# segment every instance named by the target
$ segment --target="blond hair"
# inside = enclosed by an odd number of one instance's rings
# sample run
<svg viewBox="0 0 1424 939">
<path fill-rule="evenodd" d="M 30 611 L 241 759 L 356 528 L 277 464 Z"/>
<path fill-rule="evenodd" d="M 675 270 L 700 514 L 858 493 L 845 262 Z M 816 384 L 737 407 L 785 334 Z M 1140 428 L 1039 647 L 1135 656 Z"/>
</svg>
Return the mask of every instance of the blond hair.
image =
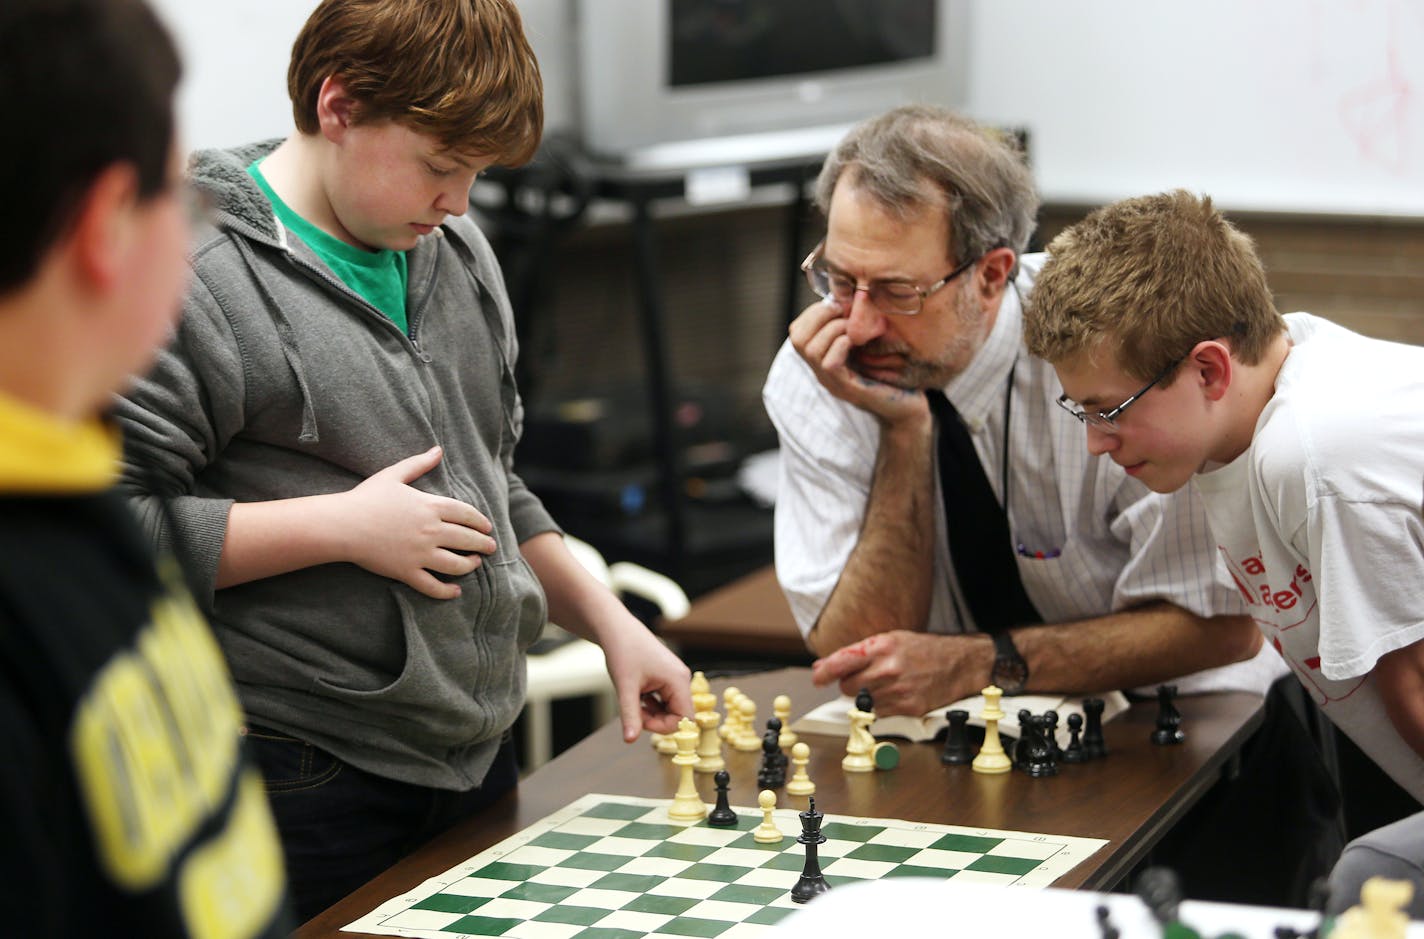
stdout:
<svg viewBox="0 0 1424 939">
<path fill-rule="evenodd" d="M 1002 245 L 1021 255 L 1035 226 L 1038 200 L 1022 151 L 1013 136 L 986 128 L 943 108 L 909 104 L 865 121 L 853 128 L 825 161 L 816 184 L 815 203 L 827 214 L 837 181 L 849 170 L 855 187 L 901 218 L 937 207 L 946 213 L 950 234 L 949 257 L 963 262 Z M 940 200 L 940 205 L 927 204 L 927 195 Z"/>
<path fill-rule="evenodd" d="M 537 62 L 523 31 L 520 15 L 510 0 L 323 0 L 306 22 L 294 44 L 288 72 L 288 89 L 298 130 L 307 134 L 318 133 L 317 95 L 327 77 L 339 76 L 356 102 L 354 121 L 366 124 L 389 120 L 434 138 L 444 150 L 468 156 L 485 156 L 505 165 L 520 165 L 534 156 L 543 128 L 543 89 Z"/>
<path fill-rule="evenodd" d="M 1284 328 L 1251 239 L 1227 222 L 1208 198 L 1179 190 L 1125 200 L 1099 209 L 1058 235 L 1048 246 L 1048 258 L 1036 281 L 1024 317 L 1025 342 L 1030 353 L 1051 363 L 1106 352 L 1126 374 L 1146 381 L 1166 371 L 1204 339 L 1228 339 L 1235 357 L 1247 365 L 1259 362 L 1271 340 Z"/>
</svg>

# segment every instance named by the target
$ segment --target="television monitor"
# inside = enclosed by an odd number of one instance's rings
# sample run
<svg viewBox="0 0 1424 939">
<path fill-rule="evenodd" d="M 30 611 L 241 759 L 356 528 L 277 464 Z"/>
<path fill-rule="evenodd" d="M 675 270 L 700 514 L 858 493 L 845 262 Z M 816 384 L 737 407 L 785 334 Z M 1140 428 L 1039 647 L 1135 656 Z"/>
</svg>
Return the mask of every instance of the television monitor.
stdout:
<svg viewBox="0 0 1424 939">
<path fill-rule="evenodd" d="M 576 19 L 578 126 L 588 152 L 642 170 L 763 162 L 826 153 L 854 122 L 902 103 L 919 102 L 961 107 L 967 99 L 968 0 L 577 0 Z"/>
</svg>

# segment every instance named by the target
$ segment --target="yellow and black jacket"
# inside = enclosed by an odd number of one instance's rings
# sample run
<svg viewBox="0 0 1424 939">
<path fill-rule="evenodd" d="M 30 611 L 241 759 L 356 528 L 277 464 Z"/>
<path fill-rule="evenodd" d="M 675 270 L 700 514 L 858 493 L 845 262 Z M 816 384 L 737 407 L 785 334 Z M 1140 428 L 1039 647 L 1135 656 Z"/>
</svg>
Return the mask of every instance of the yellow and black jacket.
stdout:
<svg viewBox="0 0 1424 939">
<path fill-rule="evenodd" d="M 101 425 L 64 425 L 0 395 L 0 742 L 0 905 L 4 934 L 17 936 L 274 937 L 288 933 L 281 851 L 258 776 L 241 758 L 241 714 L 220 651 L 172 564 L 158 565 L 122 500 L 109 491 L 117 473 L 118 443 Z"/>
</svg>

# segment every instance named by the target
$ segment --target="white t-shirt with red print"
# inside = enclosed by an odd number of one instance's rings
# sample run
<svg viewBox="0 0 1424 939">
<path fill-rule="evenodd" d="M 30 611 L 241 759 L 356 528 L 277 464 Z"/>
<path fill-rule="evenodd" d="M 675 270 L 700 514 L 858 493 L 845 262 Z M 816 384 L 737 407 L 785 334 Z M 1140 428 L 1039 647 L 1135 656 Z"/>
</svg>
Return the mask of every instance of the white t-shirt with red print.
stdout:
<svg viewBox="0 0 1424 939">
<path fill-rule="evenodd" d="M 1372 340 L 1307 313 L 1286 316 L 1293 345 L 1278 376 L 1274 395 L 1258 419 L 1251 446 L 1232 463 L 1195 476 L 1220 552 L 1267 641 L 1276 648 L 1327 716 L 1400 785 L 1424 803 L 1424 760 L 1398 734 L 1386 714 L 1372 671 L 1380 657 L 1424 638 L 1424 348 Z"/>
</svg>

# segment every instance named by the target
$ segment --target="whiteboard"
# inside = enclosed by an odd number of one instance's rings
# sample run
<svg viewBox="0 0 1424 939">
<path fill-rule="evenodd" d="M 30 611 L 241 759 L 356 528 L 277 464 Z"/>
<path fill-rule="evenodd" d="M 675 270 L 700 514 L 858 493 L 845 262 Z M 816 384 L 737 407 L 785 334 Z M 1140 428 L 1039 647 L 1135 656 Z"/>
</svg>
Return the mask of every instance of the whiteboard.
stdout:
<svg viewBox="0 0 1424 939">
<path fill-rule="evenodd" d="M 1093 204 L 1179 186 L 1211 195 L 1223 207 L 1246 210 L 1424 217 L 1424 4 L 1413 0 L 1075 0 L 1071 2 L 975 0 L 969 111 L 982 120 L 1029 128 L 1036 178 L 1047 201 Z"/>
</svg>

